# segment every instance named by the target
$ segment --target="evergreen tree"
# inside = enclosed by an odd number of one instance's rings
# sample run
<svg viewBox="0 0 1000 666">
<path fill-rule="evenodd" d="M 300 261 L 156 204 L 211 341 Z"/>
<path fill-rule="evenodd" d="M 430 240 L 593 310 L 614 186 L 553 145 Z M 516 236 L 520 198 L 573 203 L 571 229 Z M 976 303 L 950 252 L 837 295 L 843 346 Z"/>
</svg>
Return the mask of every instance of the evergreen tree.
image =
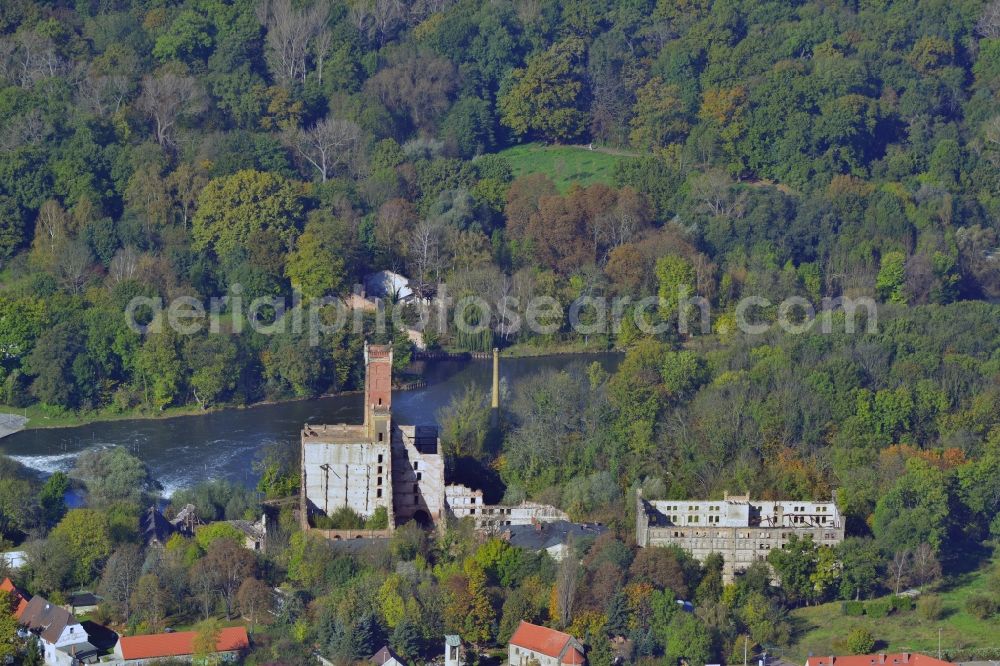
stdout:
<svg viewBox="0 0 1000 666">
<path fill-rule="evenodd" d="M 390 644 L 397 654 L 405 660 L 412 661 L 418 657 L 421 651 L 422 645 L 422 638 L 417 624 L 408 618 L 404 618 L 395 627 L 390 638 Z"/>
<path fill-rule="evenodd" d="M 349 641 L 355 659 L 367 659 L 384 644 L 385 638 L 383 630 L 374 614 L 369 613 L 364 615 L 355 623 Z"/>
<path fill-rule="evenodd" d="M 629 613 L 627 600 L 623 591 L 619 589 L 612 598 L 608 606 L 607 613 L 607 619 L 605 627 L 606 633 L 612 637 L 628 635 L 628 627 Z"/>
<path fill-rule="evenodd" d="M 605 632 L 599 632 L 599 634 L 592 637 L 588 643 L 587 662 L 591 666 L 610 666 L 614 663 L 615 655 L 611 642 L 605 634 Z"/>
</svg>

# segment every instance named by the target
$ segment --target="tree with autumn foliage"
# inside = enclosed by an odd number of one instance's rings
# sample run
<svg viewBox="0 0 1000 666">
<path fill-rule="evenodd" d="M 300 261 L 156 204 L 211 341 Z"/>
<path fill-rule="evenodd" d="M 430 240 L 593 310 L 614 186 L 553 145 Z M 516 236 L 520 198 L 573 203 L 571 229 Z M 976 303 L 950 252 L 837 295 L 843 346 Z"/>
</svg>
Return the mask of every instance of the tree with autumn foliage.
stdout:
<svg viewBox="0 0 1000 666">
<path fill-rule="evenodd" d="M 493 628 L 496 618 L 490 591 L 488 587 L 486 574 L 478 564 L 468 561 L 465 567 L 465 587 L 453 603 L 458 603 L 458 619 L 462 637 L 474 645 L 477 653 L 481 647 L 491 642 L 493 635 Z"/>
</svg>

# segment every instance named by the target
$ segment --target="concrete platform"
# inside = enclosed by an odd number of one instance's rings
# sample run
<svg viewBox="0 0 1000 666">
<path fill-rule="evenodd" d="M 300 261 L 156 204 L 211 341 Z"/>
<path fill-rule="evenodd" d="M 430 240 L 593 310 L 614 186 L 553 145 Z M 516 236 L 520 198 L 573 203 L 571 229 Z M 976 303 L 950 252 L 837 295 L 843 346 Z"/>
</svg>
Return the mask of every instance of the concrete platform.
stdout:
<svg viewBox="0 0 1000 666">
<path fill-rule="evenodd" d="M 2 438 L 22 430 L 27 422 L 25 417 L 14 414 L 4 414 L 0 413 L 0 438 Z"/>
</svg>

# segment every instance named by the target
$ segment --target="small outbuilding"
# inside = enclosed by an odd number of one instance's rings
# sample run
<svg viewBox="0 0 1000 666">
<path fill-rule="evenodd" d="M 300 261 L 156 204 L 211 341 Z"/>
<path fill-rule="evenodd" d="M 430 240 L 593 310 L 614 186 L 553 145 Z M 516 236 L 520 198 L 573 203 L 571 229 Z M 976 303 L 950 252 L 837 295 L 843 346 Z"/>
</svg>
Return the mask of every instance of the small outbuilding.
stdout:
<svg viewBox="0 0 1000 666">
<path fill-rule="evenodd" d="M 586 663 L 584 646 L 571 635 L 550 628 L 522 621 L 509 641 L 509 666 L 524 666 L 536 662 L 541 666 L 581 666 Z"/>
<path fill-rule="evenodd" d="M 66 607 L 69 612 L 75 614 L 85 614 L 90 613 L 96 610 L 103 599 L 92 592 L 86 591 L 79 591 L 68 595 Z"/>
<path fill-rule="evenodd" d="M 195 647 L 197 631 L 180 632 L 120 637 L 113 652 L 121 664 L 147 664 L 166 659 L 186 659 L 192 657 L 196 651 Z M 216 644 L 216 650 L 213 654 L 224 661 L 237 662 L 243 652 L 250 648 L 248 635 L 245 627 L 231 627 L 220 630 Z"/>
</svg>

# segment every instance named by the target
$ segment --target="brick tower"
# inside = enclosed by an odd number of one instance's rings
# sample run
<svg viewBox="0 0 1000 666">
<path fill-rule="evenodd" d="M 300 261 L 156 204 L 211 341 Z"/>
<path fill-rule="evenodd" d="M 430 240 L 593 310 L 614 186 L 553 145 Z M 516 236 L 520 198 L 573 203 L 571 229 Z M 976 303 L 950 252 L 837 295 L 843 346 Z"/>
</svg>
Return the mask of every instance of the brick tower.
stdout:
<svg viewBox="0 0 1000 666">
<path fill-rule="evenodd" d="M 388 430 L 391 408 L 392 386 L 392 348 L 388 345 L 370 345 L 366 343 L 365 348 L 365 405 L 364 424 L 372 441 L 388 441 Z"/>
</svg>

